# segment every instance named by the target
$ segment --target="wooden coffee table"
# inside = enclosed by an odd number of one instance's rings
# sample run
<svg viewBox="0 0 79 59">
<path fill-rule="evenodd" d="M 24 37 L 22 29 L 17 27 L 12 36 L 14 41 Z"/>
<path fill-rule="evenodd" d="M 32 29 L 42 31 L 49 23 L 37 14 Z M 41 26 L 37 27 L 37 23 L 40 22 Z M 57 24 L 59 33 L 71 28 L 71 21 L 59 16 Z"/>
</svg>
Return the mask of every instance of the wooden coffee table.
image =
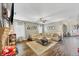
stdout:
<svg viewBox="0 0 79 59">
<path fill-rule="evenodd" d="M 53 41 L 48 45 L 46 46 L 44 46 L 40 44 L 35 41 L 30 41 L 32 42 L 27 42 L 26 44 L 39 56 L 43 54 L 45 51 L 49 50 L 49 49 L 57 44 L 57 42 Z"/>
</svg>

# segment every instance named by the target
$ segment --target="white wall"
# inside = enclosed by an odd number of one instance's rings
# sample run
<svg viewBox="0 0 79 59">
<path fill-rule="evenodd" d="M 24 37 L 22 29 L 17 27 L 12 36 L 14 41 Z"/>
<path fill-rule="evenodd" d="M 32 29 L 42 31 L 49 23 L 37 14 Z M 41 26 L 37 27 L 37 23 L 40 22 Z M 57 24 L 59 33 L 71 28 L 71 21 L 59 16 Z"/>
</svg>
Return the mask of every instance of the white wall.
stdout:
<svg viewBox="0 0 79 59">
<path fill-rule="evenodd" d="M 1 2 L 0 5 L 0 19 L 1 17 L 1 10 L 2 12 L 1 7 Z"/>
<path fill-rule="evenodd" d="M 38 29 L 39 25 L 40 24 L 29 22 L 25 22 L 26 27 L 25 25 L 26 28 L 26 32 L 28 32 L 30 35 L 39 33 Z M 27 29 L 29 27 L 31 29 Z"/>
<path fill-rule="evenodd" d="M 39 33 L 42 33 L 42 25 L 38 25 L 38 29 Z"/>
<path fill-rule="evenodd" d="M 18 24 L 18 22 L 14 22 L 14 25 L 15 31 L 17 35 L 17 37 L 21 37 L 21 36 L 25 38 L 29 37 L 28 36 L 28 34 L 35 34 L 42 33 L 42 26 L 41 25 L 36 23 L 28 22 L 24 21 L 26 22 L 22 21 L 20 23 L 20 20 Z M 74 25 L 78 23 L 76 20 L 62 20 L 64 21 L 55 22 L 47 24 L 46 23 L 44 29 L 45 27 L 44 31 L 45 29 L 45 33 L 52 33 L 56 32 L 60 34 L 61 36 L 63 32 L 63 28 L 62 28 L 64 23 L 65 24 L 67 25 L 67 32 L 70 32 L 73 36 L 74 32 L 73 34 L 72 31 L 75 31 L 76 34 L 76 32 L 73 28 Z M 27 30 L 28 25 L 30 27 L 32 28 L 29 30 Z M 38 27 L 36 29 L 32 29 L 33 26 Z M 25 23 L 25 28 L 24 26 Z M 52 27 L 54 28 L 49 28 Z M 26 29 L 26 30 L 25 31 L 25 29 Z"/>
<path fill-rule="evenodd" d="M 79 30 L 74 29 L 74 25 L 79 24 L 79 23 L 76 19 L 72 20 L 74 19 L 68 19 L 66 20 L 65 20 L 57 22 L 50 23 L 45 25 L 45 30 L 48 34 L 49 33 L 57 32 L 61 34 L 63 33 L 63 27 L 62 29 L 63 25 L 63 24 L 67 25 L 67 32 L 70 32 L 72 36 L 73 35 L 77 35 L 75 34 L 79 33 Z M 54 29 L 52 28 L 49 27 L 54 27 Z"/>
<path fill-rule="evenodd" d="M 72 20 L 74 19 L 70 19 L 62 21 L 62 24 L 66 24 L 67 26 L 67 32 L 70 32 L 72 36 L 73 35 L 77 35 L 78 32 L 79 34 L 79 30 L 75 29 L 74 26 L 75 25 L 79 24 L 78 23 L 78 21 L 76 19 Z"/>
<path fill-rule="evenodd" d="M 27 39 L 29 34 L 31 35 L 32 34 L 39 33 L 38 29 L 39 26 L 38 25 L 37 23 L 28 22 L 24 21 L 14 20 L 14 29 L 18 39 L 18 37 L 24 37 L 22 38 Z M 28 30 L 27 28 L 29 25 L 30 29 Z M 34 28 L 33 29 L 34 26 L 38 28 Z M 39 29 L 40 29 L 41 28 L 39 28 Z"/>
<path fill-rule="evenodd" d="M 14 21 L 14 29 L 17 36 L 18 37 L 16 38 L 21 37 L 25 38 L 25 30 L 23 22 L 20 22 Z"/>
<path fill-rule="evenodd" d="M 55 22 L 47 24 L 45 26 L 45 31 L 48 33 L 60 33 L 58 34 L 62 33 L 62 27 L 60 22 Z"/>
</svg>

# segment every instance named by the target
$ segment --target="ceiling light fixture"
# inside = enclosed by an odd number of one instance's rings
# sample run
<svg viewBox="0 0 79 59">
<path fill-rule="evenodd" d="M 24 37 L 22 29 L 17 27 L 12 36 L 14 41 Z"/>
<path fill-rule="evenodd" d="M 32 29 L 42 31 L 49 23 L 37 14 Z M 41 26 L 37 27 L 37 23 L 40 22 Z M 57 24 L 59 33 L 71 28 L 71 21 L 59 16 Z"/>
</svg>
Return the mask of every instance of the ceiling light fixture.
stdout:
<svg viewBox="0 0 79 59">
<path fill-rule="evenodd" d="M 46 23 L 47 20 L 43 20 L 43 18 L 40 18 L 40 20 L 42 23 Z"/>
</svg>

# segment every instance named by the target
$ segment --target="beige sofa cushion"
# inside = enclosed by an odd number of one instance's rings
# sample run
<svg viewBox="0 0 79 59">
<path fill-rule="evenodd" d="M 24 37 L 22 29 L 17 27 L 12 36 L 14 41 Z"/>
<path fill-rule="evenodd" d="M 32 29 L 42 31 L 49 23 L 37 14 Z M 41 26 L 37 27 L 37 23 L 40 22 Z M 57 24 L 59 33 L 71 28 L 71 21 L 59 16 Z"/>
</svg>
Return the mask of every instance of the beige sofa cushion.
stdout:
<svg viewBox="0 0 79 59">
<path fill-rule="evenodd" d="M 59 41 L 59 38 L 57 37 L 52 37 L 51 40 L 55 41 Z"/>
</svg>

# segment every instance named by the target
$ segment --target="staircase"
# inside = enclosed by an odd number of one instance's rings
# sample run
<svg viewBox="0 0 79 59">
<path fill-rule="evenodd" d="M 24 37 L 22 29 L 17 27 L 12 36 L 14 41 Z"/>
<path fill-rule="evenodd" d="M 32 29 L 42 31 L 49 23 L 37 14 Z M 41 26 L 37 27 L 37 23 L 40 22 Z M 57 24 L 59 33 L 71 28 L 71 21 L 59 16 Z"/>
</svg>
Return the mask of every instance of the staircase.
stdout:
<svg viewBox="0 0 79 59">
<path fill-rule="evenodd" d="M 5 27 L 1 28 L 0 29 L 0 53 L 2 48 L 1 48 L 3 45 L 4 47 L 6 43 L 5 42 L 9 34 L 9 28 Z"/>
</svg>

